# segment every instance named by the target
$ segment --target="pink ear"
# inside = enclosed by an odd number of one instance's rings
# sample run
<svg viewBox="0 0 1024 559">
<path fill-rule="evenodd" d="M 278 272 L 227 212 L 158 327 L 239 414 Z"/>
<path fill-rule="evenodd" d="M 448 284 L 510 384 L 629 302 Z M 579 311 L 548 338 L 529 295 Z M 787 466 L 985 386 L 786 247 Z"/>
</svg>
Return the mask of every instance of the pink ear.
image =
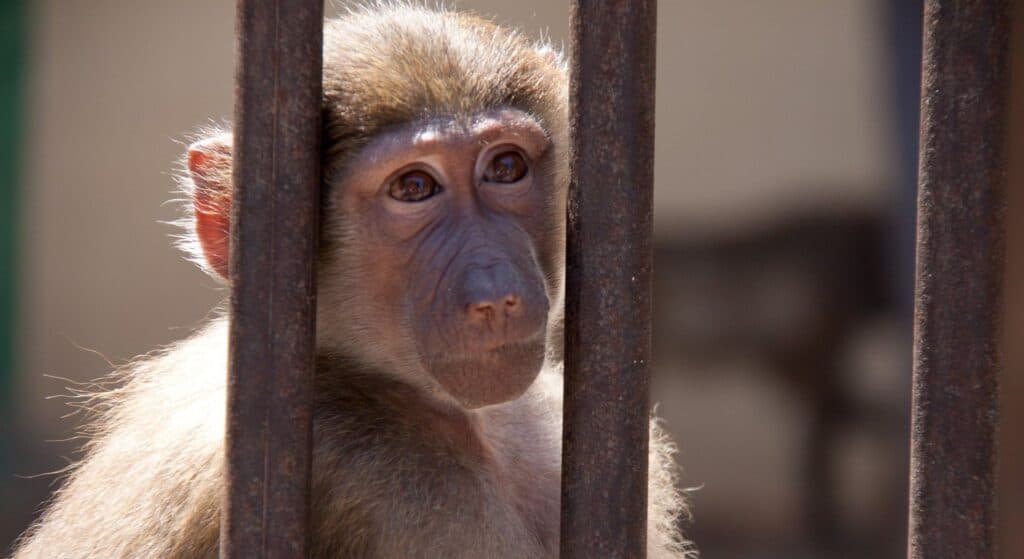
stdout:
<svg viewBox="0 0 1024 559">
<path fill-rule="evenodd" d="M 231 182 L 232 164 L 231 135 L 224 134 L 199 141 L 189 147 L 187 157 L 187 167 L 194 186 L 192 193 L 192 200 L 194 211 L 194 229 L 196 238 L 208 268 L 224 279 L 228 279 L 228 266 L 230 254 L 230 214 L 232 193 Z"/>
</svg>

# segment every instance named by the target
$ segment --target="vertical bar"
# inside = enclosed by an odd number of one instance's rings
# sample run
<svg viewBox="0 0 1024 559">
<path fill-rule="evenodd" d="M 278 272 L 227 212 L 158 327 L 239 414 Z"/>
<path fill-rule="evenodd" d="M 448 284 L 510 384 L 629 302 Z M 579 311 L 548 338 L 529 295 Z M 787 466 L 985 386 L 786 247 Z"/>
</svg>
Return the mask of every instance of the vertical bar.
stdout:
<svg viewBox="0 0 1024 559">
<path fill-rule="evenodd" d="M 1024 337 L 1024 159 L 1018 155 L 1024 153 L 1024 2 L 1011 2 L 1011 11 L 1009 115 L 1007 137 L 1008 168 L 1007 173 L 1007 208 L 1006 213 L 1007 257 L 1004 287 L 1006 300 L 1002 341 L 1004 345 L 1001 382 L 999 449 L 996 490 L 998 495 L 997 536 L 998 556 L 1002 559 L 1018 559 L 1024 557 L 1024 538 L 1021 533 L 1024 522 L 1024 440 L 1020 429 L 1024 424 L 1024 345 L 1019 343 Z"/>
<path fill-rule="evenodd" d="M 567 236 L 565 326 L 565 387 L 561 533 L 562 558 L 645 558 L 646 541 L 652 233 L 656 0 L 578 0 L 573 3 L 570 111 L 572 144 Z"/>
<path fill-rule="evenodd" d="M 317 240 L 323 0 L 239 0 L 237 6 L 237 51 L 231 258 L 231 309 L 226 456 L 228 471 L 221 539 L 221 557 L 235 559 L 308 557 L 312 405 L 315 316 L 315 264 Z"/>
<path fill-rule="evenodd" d="M 1004 245 L 1005 153 L 1004 129 L 1007 116 L 1008 61 L 1008 2 L 1004 0 L 927 0 L 924 16 L 921 147 L 918 209 L 917 284 L 915 322 L 909 558 L 914 559 L 972 558 L 994 558 L 994 487 L 998 354 Z"/>
</svg>

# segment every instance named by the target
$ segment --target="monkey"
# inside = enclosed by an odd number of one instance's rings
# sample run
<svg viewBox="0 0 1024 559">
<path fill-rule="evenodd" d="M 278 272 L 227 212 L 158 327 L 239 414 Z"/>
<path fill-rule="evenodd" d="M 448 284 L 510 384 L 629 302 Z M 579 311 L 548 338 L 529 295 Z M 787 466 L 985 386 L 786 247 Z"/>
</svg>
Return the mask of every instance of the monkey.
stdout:
<svg viewBox="0 0 1024 559">
<path fill-rule="evenodd" d="M 553 558 L 559 550 L 562 383 L 561 346 L 568 149 L 568 77 L 562 52 L 474 14 L 402 3 L 376 3 L 324 22 L 322 113 L 323 148 L 318 282 L 310 553 L 315 558 Z M 144 357 L 118 372 L 122 385 L 91 397 L 90 407 L 99 409 L 85 453 L 37 522 L 20 539 L 14 558 L 209 558 L 218 555 L 221 498 L 225 482 L 224 445 L 228 316 L 217 316 L 186 340 Z M 224 129 L 208 131 L 188 147 L 181 179 L 186 201 L 184 249 L 213 277 L 228 279 L 232 135 Z M 688 511 L 678 489 L 674 445 L 652 419 L 647 555 L 657 559 L 690 556 L 692 548 L 679 532 L 677 519 Z"/>
</svg>

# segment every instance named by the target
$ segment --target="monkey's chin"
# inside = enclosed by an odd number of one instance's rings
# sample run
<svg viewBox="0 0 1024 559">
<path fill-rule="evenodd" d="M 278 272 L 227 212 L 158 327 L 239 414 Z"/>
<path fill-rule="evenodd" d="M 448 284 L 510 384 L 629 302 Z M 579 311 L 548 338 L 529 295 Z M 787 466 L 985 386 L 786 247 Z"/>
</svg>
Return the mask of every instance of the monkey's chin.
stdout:
<svg viewBox="0 0 1024 559">
<path fill-rule="evenodd" d="M 427 369 L 448 393 L 466 408 L 473 409 L 515 400 L 525 392 L 537 377 L 544 363 L 545 349 L 543 341 L 509 344 L 477 354 L 464 354 L 452 357 L 437 357 L 425 363 Z"/>
</svg>

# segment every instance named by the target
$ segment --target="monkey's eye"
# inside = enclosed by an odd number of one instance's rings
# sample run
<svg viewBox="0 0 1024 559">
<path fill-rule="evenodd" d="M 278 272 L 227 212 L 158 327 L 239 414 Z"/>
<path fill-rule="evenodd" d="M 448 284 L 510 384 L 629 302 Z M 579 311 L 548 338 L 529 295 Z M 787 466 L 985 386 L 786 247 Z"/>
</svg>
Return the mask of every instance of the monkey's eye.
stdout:
<svg viewBox="0 0 1024 559">
<path fill-rule="evenodd" d="M 426 172 L 417 170 L 406 173 L 397 178 L 389 187 L 389 194 L 393 199 L 404 202 L 417 202 L 428 199 L 440 192 L 442 188 L 432 176 Z"/>
<path fill-rule="evenodd" d="M 515 151 L 509 151 L 498 154 L 494 157 L 489 164 L 484 173 L 484 178 L 487 182 L 498 183 L 514 183 L 520 181 L 527 174 L 528 168 L 527 163 L 521 154 Z"/>
</svg>

